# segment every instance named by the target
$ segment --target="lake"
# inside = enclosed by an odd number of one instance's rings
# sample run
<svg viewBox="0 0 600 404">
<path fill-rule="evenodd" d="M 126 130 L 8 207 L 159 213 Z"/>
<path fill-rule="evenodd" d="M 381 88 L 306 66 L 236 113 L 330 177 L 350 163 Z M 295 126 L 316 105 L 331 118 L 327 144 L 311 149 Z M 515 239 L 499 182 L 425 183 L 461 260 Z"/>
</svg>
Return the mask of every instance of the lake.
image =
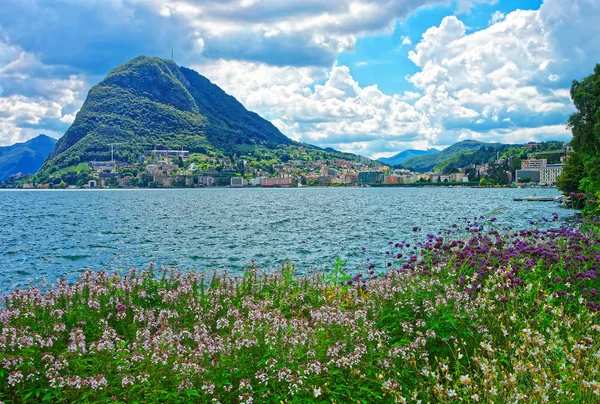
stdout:
<svg viewBox="0 0 600 404">
<path fill-rule="evenodd" d="M 554 189 L 484 189 L 439 188 L 337 188 L 243 189 L 215 188 L 211 189 L 113 190 L 10 190 L 0 191 L 0 292 L 24 285 L 30 279 L 66 277 L 72 279 L 87 269 L 128 270 L 130 266 L 146 267 L 150 261 L 185 270 L 227 269 L 240 272 L 252 259 L 263 269 L 274 269 L 285 259 L 290 259 L 303 272 L 328 269 L 338 255 L 347 260 L 349 267 L 364 258 L 362 246 L 373 256 L 386 250 L 388 241 L 414 240 L 413 226 L 421 226 L 423 235 L 446 229 L 461 218 L 485 215 L 497 207 L 505 207 L 497 216 L 499 223 L 525 228 L 530 221 L 550 217 L 554 211 L 563 216 L 573 215 L 571 211 L 560 210 L 558 204 L 551 202 L 514 202 L 513 197 L 532 195 L 555 196 L 559 192 Z"/>
</svg>

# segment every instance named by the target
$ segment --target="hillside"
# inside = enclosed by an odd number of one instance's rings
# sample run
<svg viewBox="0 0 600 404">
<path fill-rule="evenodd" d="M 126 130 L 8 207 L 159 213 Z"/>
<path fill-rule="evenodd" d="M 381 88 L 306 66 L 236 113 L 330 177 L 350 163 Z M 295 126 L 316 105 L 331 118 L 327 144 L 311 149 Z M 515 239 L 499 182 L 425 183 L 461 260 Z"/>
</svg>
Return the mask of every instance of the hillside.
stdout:
<svg viewBox="0 0 600 404">
<path fill-rule="evenodd" d="M 57 140 L 42 134 L 23 143 L 17 143 L 13 145 L 4 147 L 0 147 L 0 181 L 5 181 L 11 175 L 20 172 L 24 174 L 33 174 L 37 172 L 47 157 L 55 147 Z"/>
<path fill-rule="evenodd" d="M 154 148 L 188 149 L 193 153 L 221 152 L 227 155 L 251 152 L 258 148 L 273 149 L 300 144 L 286 137 L 275 126 L 255 113 L 248 110 L 234 98 L 193 70 L 177 66 L 173 61 L 150 57 L 140 56 L 116 68 L 103 80 L 91 89 L 86 100 L 72 125 L 60 140 L 42 168 L 46 173 L 87 161 L 110 159 L 110 144 L 115 142 L 115 160 L 132 162 L 146 150 Z"/>
<path fill-rule="evenodd" d="M 474 151 L 486 146 L 495 147 L 502 144 L 492 144 L 471 140 L 466 140 L 454 144 L 436 154 L 432 154 L 414 157 L 406 160 L 402 163 L 403 167 L 412 171 L 421 172 L 433 171 L 435 167 L 452 157 L 462 153 Z"/>
<path fill-rule="evenodd" d="M 405 150 L 393 156 L 389 157 L 384 157 L 377 160 L 384 164 L 391 166 L 396 166 L 402 164 L 406 160 L 416 157 L 420 156 L 436 154 L 440 151 L 434 148 L 426 150 L 417 150 L 413 149 Z"/>
</svg>

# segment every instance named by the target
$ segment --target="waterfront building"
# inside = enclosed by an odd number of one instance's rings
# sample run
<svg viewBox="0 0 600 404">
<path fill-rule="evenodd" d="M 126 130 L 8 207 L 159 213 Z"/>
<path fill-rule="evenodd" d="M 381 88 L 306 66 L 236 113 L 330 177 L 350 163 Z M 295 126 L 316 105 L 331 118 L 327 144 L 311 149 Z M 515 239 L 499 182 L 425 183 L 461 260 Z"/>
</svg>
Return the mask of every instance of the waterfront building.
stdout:
<svg viewBox="0 0 600 404">
<path fill-rule="evenodd" d="M 464 176 L 464 174 L 460 173 L 454 173 L 449 176 L 449 181 L 452 182 L 461 182 Z"/>
<path fill-rule="evenodd" d="M 215 185 L 215 181 L 214 177 L 210 176 L 201 176 L 197 178 L 197 185 L 202 187 L 205 186 L 213 186 Z"/>
<path fill-rule="evenodd" d="M 384 179 L 384 183 L 389 184 L 397 184 L 398 182 L 399 177 L 394 175 L 392 176 L 385 176 Z"/>
<path fill-rule="evenodd" d="M 232 177 L 230 181 L 230 186 L 233 187 L 243 187 L 247 185 L 247 182 L 244 178 L 240 177 Z"/>
<path fill-rule="evenodd" d="M 296 185 L 296 179 L 292 177 L 288 177 L 284 178 L 264 178 L 261 183 L 262 188 L 263 187 L 292 187 Z"/>
<path fill-rule="evenodd" d="M 545 184 L 552 185 L 556 184 L 557 178 L 561 175 L 563 170 L 564 164 L 548 164 L 544 168 L 540 170 L 540 182 Z"/>
<path fill-rule="evenodd" d="M 263 178 L 264 177 L 255 177 L 250 180 L 250 185 L 253 186 L 260 186 L 262 182 Z"/>
<path fill-rule="evenodd" d="M 516 177 L 516 181 L 519 182 L 524 180 L 529 179 L 531 182 L 536 183 L 540 182 L 540 170 L 525 170 L 521 169 L 523 170 L 516 170 L 515 177 Z"/>
<path fill-rule="evenodd" d="M 385 174 L 383 172 L 377 171 L 361 171 L 358 175 L 358 182 L 362 184 L 368 184 L 383 183 Z"/>
</svg>

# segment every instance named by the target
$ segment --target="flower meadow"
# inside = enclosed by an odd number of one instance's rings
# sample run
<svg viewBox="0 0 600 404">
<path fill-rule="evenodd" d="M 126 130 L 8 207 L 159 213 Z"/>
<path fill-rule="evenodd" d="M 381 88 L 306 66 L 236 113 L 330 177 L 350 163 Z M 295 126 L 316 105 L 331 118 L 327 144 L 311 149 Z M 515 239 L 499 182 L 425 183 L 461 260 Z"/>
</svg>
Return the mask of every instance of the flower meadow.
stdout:
<svg viewBox="0 0 600 404">
<path fill-rule="evenodd" d="M 441 233 L 424 235 L 415 226 L 413 241 L 389 242 L 388 251 L 370 258 L 368 250 L 357 268 L 348 269 L 340 258 L 326 274 L 299 275 L 289 262 L 273 273 L 265 273 L 252 264 L 243 274 L 182 272 L 169 268 L 132 269 L 126 274 L 87 271 L 74 284 L 62 279 L 48 289 L 16 290 L 4 297 L 0 314 L 0 401 L 7 403 L 44 402 L 286 403 L 301 402 L 327 403 L 418 402 L 454 403 L 573 402 L 600 402 L 600 306 L 598 270 L 600 259 L 600 225 L 597 218 L 566 224 L 555 215 L 522 231 L 499 227 L 493 218 L 468 220 Z"/>
</svg>

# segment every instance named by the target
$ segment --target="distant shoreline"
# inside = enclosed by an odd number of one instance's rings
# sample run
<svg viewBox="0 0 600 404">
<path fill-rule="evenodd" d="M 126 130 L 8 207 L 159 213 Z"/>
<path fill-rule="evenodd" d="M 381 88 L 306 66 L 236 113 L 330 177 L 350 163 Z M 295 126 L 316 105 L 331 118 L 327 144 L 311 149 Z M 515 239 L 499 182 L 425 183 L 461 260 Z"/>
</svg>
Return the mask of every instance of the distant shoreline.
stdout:
<svg viewBox="0 0 600 404">
<path fill-rule="evenodd" d="M 381 185 L 357 186 L 312 186 L 290 187 L 250 187 L 252 186 L 244 187 L 218 186 L 204 187 L 164 187 L 160 188 L 140 187 L 116 187 L 112 188 L 108 187 L 82 188 L 33 188 L 29 189 L 19 188 L 0 188 L 0 191 L 113 191 L 118 190 L 122 191 L 129 190 L 186 190 L 195 189 L 199 190 L 204 189 L 234 189 L 238 190 L 245 189 L 341 189 L 374 188 L 461 188 L 484 189 L 517 189 L 520 187 L 514 186 L 491 186 L 469 185 L 462 185 L 456 184 L 446 185 L 422 184 L 424 185 L 406 184 L 383 184 Z M 558 187 L 552 187 L 530 186 L 521 189 L 554 189 L 558 191 Z"/>
</svg>

